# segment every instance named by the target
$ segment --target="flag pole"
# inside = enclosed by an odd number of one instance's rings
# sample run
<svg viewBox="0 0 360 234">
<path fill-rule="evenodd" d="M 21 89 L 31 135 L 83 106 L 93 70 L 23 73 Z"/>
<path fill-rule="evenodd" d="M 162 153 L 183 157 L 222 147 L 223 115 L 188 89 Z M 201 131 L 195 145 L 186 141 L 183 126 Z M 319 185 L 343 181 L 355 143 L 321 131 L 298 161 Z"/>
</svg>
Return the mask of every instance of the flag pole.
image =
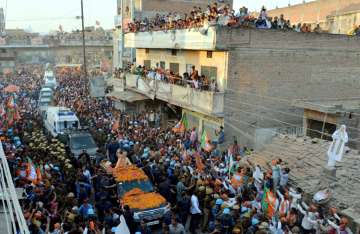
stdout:
<svg viewBox="0 0 360 234">
<path fill-rule="evenodd" d="M 83 55 L 83 66 L 85 77 L 87 77 L 87 73 L 86 58 L 85 40 L 85 35 L 84 18 L 83 1 L 84 0 L 81 0 L 81 13 L 82 29 L 82 39 Z"/>
</svg>

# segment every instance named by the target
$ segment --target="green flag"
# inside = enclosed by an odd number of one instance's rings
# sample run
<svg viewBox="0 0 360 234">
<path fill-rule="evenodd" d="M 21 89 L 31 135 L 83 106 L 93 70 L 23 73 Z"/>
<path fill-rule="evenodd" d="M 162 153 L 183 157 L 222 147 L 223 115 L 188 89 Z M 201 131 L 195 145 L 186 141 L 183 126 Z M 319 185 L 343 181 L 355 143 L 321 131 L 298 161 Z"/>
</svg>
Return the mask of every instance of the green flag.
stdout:
<svg viewBox="0 0 360 234">
<path fill-rule="evenodd" d="M 181 121 L 185 129 L 185 130 L 189 128 L 189 124 L 186 116 L 186 113 L 184 113 L 182 117 Z"/>
</svg>

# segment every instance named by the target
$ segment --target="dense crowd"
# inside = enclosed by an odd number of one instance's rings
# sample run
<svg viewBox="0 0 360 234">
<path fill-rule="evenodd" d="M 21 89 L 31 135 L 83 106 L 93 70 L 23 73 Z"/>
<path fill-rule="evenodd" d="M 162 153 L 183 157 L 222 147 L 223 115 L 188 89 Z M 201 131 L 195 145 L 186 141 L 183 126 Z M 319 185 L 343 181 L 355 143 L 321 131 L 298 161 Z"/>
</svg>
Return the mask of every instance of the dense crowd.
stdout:
<svg viewBox="0 0 360 234">
<path fill-rule="evenodd" d="M 276 234 L 289 233 L 332 233 L 351 234 L 346 218 L 338 216 L 335 208 L 328 209 L 324 206 L 314 203 L 306 205 L 302 188 L 291 188 L 288 183 L 290 171 L 287 164 L 280 159 L 275 159 L 265 167 L 253 164 L 251 150 L 239 145 L 236 140 L 229 145 L 224 144 L 225 131 L 222 127 L 215 131 L 217 138 L 204 140 L 199 136 L 196 127 L 176 132 L 169 128 L 161 128 L 161 118 L 150 111 L 134 114 L 122 113 L 113 109 L 111 101 L 106 99 L 93 99 L 89 97 L 88 80 L 79 72 L 58 75 L 59 86 L 56 93 L 57 103 L 74 109 L 80 117 L 81 123 L 90 126 L 99 145 L 106 154 L 99 152 L 95 159 L 89 157 L 85 151 L 76 159 L 70 156 L 68 149 L 56 139 L 46 137 L 41 131 L 42 125 L 36 110 L 36 100 L 42 79 L 29 71 L 24 71 L 8 79 L 1 80 L 1 88 L 11 84 L 19 85 L 21 91 L 17 95 L 17 103 L 22 112 L 22 119 L 12 126 L 12 133 L 3 132 L 3 145 L 16 185 L 25 189 L 26 198 L 20 202 L 31 233 L 71 234 L 84 233 L 119 233 L 119 227 L 125 224 L 124 233 L 148 234 L 152 231 L 143 220 L 139 223 L 135 223 L 132 210 L 118 198 L 114 178 L 103 170 L 100 164 L 102 159 L 109 160 L 114 166 L 125 150 L 131 162 L 144 170 L 155 185 L 158 191 L 170 204 L 171 209 L 163 216 L 161 233 L 179 234 L 192 233 L 272 233 Z M 16 146 L 11 135 L 19 135 L 22 141 L 21 146 Z M 1 101 L 8 94 L 1 91 Z"/>
<path fill-rule="evenodd" d="M 292 30 L 298 32 L 315 32 L 319 33 L 323 31 L 318 23 L 315 28 L 311 28 L 311 24 L 301 23 L 294 25 L 291 24 L 290 20 L 285 19 L 284 15 L 273 17 L 268 16 L 266 8 L 263 6 L 257 18 L 247 10 L 249 9 L 245 7 L 241 7 L 237 13 L 227 5 L 218 5 L 216 2 L 211 5 L 207 5 L 207 9 L 201 9 L 201 7 L 194 7 L 192 11 L 188 14 L 182 14 L 175 12 L 164 15 L 157 14 L 152 18 L 139 19 L 129 23 L 127 28 L 128 32 L 160 31 L 164 29 L 164 31 L 177 29 L 206 28 L 216 25 L 234 27 L 245 27 L 265 29 L 269 29 Z"/>
</svg>

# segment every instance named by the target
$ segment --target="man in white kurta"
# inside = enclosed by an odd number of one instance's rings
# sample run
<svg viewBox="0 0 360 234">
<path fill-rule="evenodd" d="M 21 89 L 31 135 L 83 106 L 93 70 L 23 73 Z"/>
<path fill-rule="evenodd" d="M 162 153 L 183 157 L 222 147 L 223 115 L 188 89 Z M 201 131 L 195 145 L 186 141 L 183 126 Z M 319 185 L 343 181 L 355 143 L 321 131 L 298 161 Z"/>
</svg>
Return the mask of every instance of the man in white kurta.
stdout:
<svg viewBox="0 0 360 234">
<path fill-rule="evenodd" d="M 328 167 L 330 168 L 334 168 L 335 166 L 336 161 L 341 161 L 344 151 L 345 145 L 348 141 L 348 135 L 346 131 L 346 127 L 345 125 L 341 125 L 340 129 L 337 130 L 333 133 L 332 138 L 333 140 L 329 148 L 327 153 L 328 157 Z"/>
</svg>

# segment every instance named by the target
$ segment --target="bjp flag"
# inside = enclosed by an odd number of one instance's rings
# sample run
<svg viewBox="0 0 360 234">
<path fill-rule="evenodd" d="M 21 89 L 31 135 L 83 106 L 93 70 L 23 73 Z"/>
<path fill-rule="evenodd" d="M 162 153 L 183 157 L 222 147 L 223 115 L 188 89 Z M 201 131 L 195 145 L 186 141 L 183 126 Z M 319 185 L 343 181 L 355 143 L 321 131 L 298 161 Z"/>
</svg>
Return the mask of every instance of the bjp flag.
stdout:
<svg viewBox="0 0 360 234">
<path fill-rule="evenodd" d="M 194 154 L 195 158 L 195 162 L 197 170 L 201 172 L 204 171 L 205 167 L 205 166 L 202 161 L 199 153 L 196 153 Z"/>
</svg>

